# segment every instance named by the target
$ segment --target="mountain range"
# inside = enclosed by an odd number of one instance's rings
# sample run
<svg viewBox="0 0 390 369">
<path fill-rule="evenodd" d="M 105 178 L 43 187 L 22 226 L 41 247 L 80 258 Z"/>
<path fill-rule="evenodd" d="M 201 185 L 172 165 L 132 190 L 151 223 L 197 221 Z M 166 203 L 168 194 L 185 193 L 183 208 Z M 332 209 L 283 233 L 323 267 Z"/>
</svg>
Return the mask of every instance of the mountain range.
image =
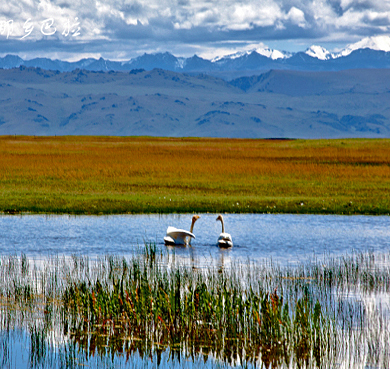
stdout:
<svg viewBox="0 0 390 369">
<path fill-rule="evenodd" d="M 6 55 L 0 59 L 0 68 L 7 69 L 16 68 L 21 66 L 41 68 L 47 70 L 67 72 L 79 69 L 91 71 L 129 71 L 137 69 L 151 70 L 157 68 L 171 71 L 195 74 L 204 73 L 220 77 L 226 80 L 256 73 L 262 73 L 267 70 L 337 71 L 350 69 L 373 68 L 390 68 L 390 36 L 377 36 L 364 39 L 336 53 L 331 52 L 320 46 L 314 45 L 303 52 L 291 53 L 265 48 L 259 48 L 209 60 L 200 57 L 196 55 L 187 58 L 175 56 L 168 52 L 143 55 L 127 61 L 112 61 L 101 58 L 100 59 L 88 58 L 73 62 L 54 60 L 47 58 L 37 58 L 25 60 L 16 55 Z"/>
<path fill-rule="evenodd" d="M 0 59 L 0 135 L 139 135 L 175 137 L 296 138 L 390 137 L 390 36 L 364 39 L 336 53 L 332 53 L 320 46 L 312 46 L 304 52 L 288 53 L 266 48 L 247 51 L 208 60 L 196 56 L 181 58 L 168 53 L 146 54 L 128 61 L 114 61 L 92 58 L 71 62 L 41 58 L 26 60 L 12 54 Z"/>
<path fill-rule="evenodd" d="M 390 69 L 359 69 L 333 72 L 325 71 L 317 72 L 282 70 L 273 70 L 253 76 L 236 78 L 228 82 L 220 78 L 205 74 L 193 75 L 160 69 L 101 72 L 77 69 L 70 72 L 44 70 L 40 68 L 20 66 L 12 69 L 0 69 L 0 135 L 106 135 L 121 136 L 137 135 L 179 137 L 292 138 L 390 137 Z"/>
</svg>

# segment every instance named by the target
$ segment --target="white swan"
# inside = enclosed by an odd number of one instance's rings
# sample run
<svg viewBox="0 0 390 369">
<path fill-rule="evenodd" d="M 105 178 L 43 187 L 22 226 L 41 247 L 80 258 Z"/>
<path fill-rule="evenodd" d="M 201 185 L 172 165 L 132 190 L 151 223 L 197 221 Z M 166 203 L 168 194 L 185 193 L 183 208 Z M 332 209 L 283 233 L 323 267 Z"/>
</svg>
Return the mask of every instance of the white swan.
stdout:
<svg viewBox="0 0 390 369">
<path fill-rule="evenodd" d="M 222 225 L 222 232 L 219 237 L 218 240 L 218 246 L 222 248 L 228 248 L 233 246 L 233 243 L 232 238 L 230 234 L 225 232 L 224 222 L 223 217 L 222 215 L 218 215 L 217 220 L 221 221 Z"/>
<path fill-rule="evenodd" d="M 193 238 L 195 239 L 195 235 L 191 232 L 193 232 L 194 225 L 195 223 L 200 217 L 199 215 L 195 215 L 192 217 L 192 221 L 190 231 L 187 231 L 182 229 L 178 229 L 174 227 L 170 226 L 167 229 L 166 236 L 164 237 L 164 241 L 166 245 L 190 245 L 192 237 Z"/>
</svg>

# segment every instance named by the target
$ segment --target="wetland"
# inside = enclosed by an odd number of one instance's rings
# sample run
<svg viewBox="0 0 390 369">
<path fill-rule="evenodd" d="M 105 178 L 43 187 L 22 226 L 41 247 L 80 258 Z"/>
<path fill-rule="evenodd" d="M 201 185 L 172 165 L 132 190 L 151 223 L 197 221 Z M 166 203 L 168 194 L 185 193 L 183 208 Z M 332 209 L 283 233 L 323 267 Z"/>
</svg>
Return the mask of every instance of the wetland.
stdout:
<svg viewBox="0 0 390 369">
<path fill-rule="evenodd" d="M 233 367 L 290 368 L 390 368 L 389 250 L 390 242 L 390 140 L 244 140 L 132 137 L 47 137 L 3 136 L 0 140 L 0 364 L 4 368 L 148 367 L 175 368 L 229 368 Z M 188 229 L 194 212 L 201 216 L 195 226 L 192 247 L 166 247 L 162 241 L 168 226 Z M 220 250 L 215 244 L 221 230 L 216 218 L 218 213 L 224 213 L 226 231 L 233 236 L 234 248 Z"/>
<path fill-rule="evenodd" d="M 202 214 L 194 229 L 197 236 L 190 247 L 166 247 L 162 241 L 168 224 L 189 228 L 191 214 L 161 215 L 133 215 L 87 216 L 50 215 L 1 216 L 0 223 L 2 229 L 0 275 L 0 342 L 3 348 L 0 361 L 5 368 L 23 367 L 44 368 L 104 367 L 219 368 L 243 367 L 276 368 L 328 368 L 332 367 L 359 368 L 389 368 L 390 308 L 389 218 L 385 216 L 350 216 L 271 214 L 225 214 L 225 225 L 234 237 L 235 247 L 223 251 L 216 246 L 220 226 L 215 214 Z"/>
</svg>

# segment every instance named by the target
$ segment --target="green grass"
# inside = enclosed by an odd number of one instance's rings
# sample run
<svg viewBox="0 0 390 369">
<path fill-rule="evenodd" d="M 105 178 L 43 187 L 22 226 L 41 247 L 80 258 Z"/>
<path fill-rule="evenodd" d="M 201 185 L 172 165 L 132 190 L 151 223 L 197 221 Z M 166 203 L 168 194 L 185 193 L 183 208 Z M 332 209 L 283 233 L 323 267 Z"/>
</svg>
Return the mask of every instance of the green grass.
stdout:
<svg viewBox="0 0 390 369">
<path fill-rule="evenodd" d="M 347 140 L 263 140 L 127 137 L 0 137 L 0 211 L 7 213 L 62 213 L 85 214 L 221 212 L 238 213 L 308 213 L 333 214 L 390 214 L 390 140 L 351 139 Z"/>
</svg>

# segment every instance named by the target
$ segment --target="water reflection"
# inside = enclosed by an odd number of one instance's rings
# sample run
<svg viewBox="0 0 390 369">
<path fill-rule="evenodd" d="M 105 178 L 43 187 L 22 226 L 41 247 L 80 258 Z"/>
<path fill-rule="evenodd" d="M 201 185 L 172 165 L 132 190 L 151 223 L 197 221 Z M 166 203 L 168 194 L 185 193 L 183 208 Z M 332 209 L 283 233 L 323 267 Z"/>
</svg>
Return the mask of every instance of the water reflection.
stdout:
<svg viewBox="0 0 390 369">
<path fill-rule="evenodd" d="M 389 312 L 389 259 L 387 255 L 390 244 L 390 217 L 291 215 L 226 214 L 225 218 L 236 243 L 232 249 L 220 249 L 215 245 L 220 229 L 215 221 L 215 214 L 203 214 L 196 226 L 196 237 L 191 247 L 165 247 L 163 240 L 167 226 L 172 223 L 185 227 L 192 215 L 161 215 L 94 216 L 0 216 L 0 248 L 3 255 L 0 266 L 0 348 L 0 367 L 72 367 L 83 365 L 94 367 L 126 367 L 130 362 L 133 367 L 154 367 L 160 363 L 163 368 L 181 367 L 184 362 L 187 367 L 226 367 L 244 362 L 253 365 L 279 366 L 282 361 L 289 361 L 279 343 L 268 346 L 253 339 L 244 343 L 258 342 L 257 345 L 240 346 L 239 339 L 229 340 L 218 336 L 222 329 L 215 331 L 207 326 L 196 344 L 175 346 L 175 337 L 159 337 L 148 341 L 135 333 L 129 335 L 119 319 L 115 325 L 110 317 L 94 325 L 85 325 L 88 320 L 81 315 L 75 321 L 60 325 L 56 317 L 63 316 L 59 304 L 50 293 L 38 303 L 27 305 L 32 289 L 47 280 L 49 288 L 61 278 L 49 279 L 51 268 L 67 275 L 63 282 L 87 272 L 92 272 L 84 287 L 88 290 L 97 277 L 93 269 L 85 268 L 89 261 L 107 254 L 129 256 L 146 252 L 148 260 L 157 261 L 169 270 L 185 267 L 194 272 L 194 279 L 210 266 L 217 271 L 217 277 L 236 265 L 266 266 L 255 276 L 265 289 L 272 291 L 276 287 L 288 294 L 308 291 L 318 298 L 325 309 L 330 309 L 330 315 L 337 325 L 331 333 L 337 338 L 331 353 L 342 361 L 344 354 L 360 363 L 373 363 L 377 368 L 388 367 L 389 352 L 382 344 L 388 342 L 390 333 Z M 301 265 L 317 258 L 350 255 L 352 250 L 357 253 L 371 251 L 367 258 L 348 261 L 340 273 L 337 264 L 331 264 L 327 270 L 320 262 L 313 271 Z M 26 265 L 30 258 L 38 261 L 33 287 L 27 287 L 22 283 L 30 283 Z M 11 284 L 10 273 L 13 268 L 12 259 L 7 265 L 7 254 L 21 256 L 20 273 L 15 273 Z M 63 269 L 57 264 L 46 266 L 46 259 L 58 254 L 65 263 Z M 280 270 L 275 265 L 294 267 L 291 271 L 275 277 Z M 352 337 L 350 347 L 342 341 L 345 333 Z M 77 264 L 77 274 L 65 268 Z M 275 305 L 274 300 L 269 300 L 269 312 Z M 321 278 L 310 275 L 316 271 L 323 274 Z M 38 270 L 45 270 L 49 277 L 43 277 Z M 315 360 L 318 352 L 310 351 Z M 304 348 L 306 342 L 296 341 Z M 198 318 L 195 324 L 202 325 Z M 298 366 L 306 365 L 304 360 Z M 79 259 L 75 255 L 87 258 Z"/>
<path fill-rule="evenodd" d="M 192 264 L 184 266 L 176 259 L 175 248 L 160 258 L 156 245 L 145 246 L 144 253 L 135 258 L 126 259 L 108 256 L 99 260 L 92 260 L 86 257 L 52 258 L 39 270 L 25 257 L 2 257 L 0 265 L 0 347 L 6 348 L 0 354 L 1 367 L 59 368 L 86 365 L 93 367 L 122 367 L 137 358 L 136 368 L 158 364 L 163 368 L 179 367 L 185 362 L 187 367 L 193 368 L 202 358 L 205 368 L 240 365 L 271 368 L 332 367 L 363 367 L 371 363 L 378 368 L 388 368 L 390 327 L 388 312 L 388 296 L 390 288 L 389 255 L 359 254 L 351 255 L 346 259 L 328 259 L 316 264 L 306 264 L 298 268 L 254 265 L 226 267 L 225 252 L 220 261 L 219 268 L 192 269 L 187 266 L 196 265 L 194 260 L 188 259 Z M 21 355 L 14 355 L 27 346 L 28 355 L 22 360 Z"/>
<path fill-rule="evenodd" d="M 196 239 L 192 242 L 192 248 L 176 248 L 175 253 L 177 258 L 195 260 L 208 266 L 210 262 L 229 263 L 229 258 L 260 262 L 271 259 L 284 264 L 297 264 L 315 256 L 349 254 L 351 250 L 383 252 L 390 248 L 390 217 L 382 216 L 283 215 L 251 214 L 225 214 L 224 218 L 235 241 L 234 247 L 227 253 L 216 246 L 221 224 L 215 221 L 216 214 L 202 214 L 195 228 Z M 55 254 L 66 255 L 88 255 L 92 257 L 104 254 L 133 255 L 146 242 L 156 243 L 159 247 L 164 248 L 163 238 L 169 225 L 174 224 L 183 228 L 188 227 L 192 214 L 174 215 L 123 215 L 101 216 L 70 216 L 66 215 L 54 216 L 36 215 L 14 216 L 0 216 L 0 249 L 2 254 L 25 254 L 31 257 L 40 258 Z"/>
<path fill-rule="evenodd" d="M 50 369 L 77 368 L 83 367 L 92 368 L 136 368 L 143 369 L 147 368 L 176 369 L 184 368 L 191 369 L 231 368 L 230 364 L 218 362 L 211 353 L 203 352 L 197 355 L 187 355 L 177 350 L 172 350 L 167 347 L 156 348 L 152 351 L 143 349 L 139 343 L 128 341 L 115 352 L 105 347 L 100 346 L 99 352 L 92 348 L 93 342 L 88 343 L 91 347 L 87 350 L 78 344 L 76 339 L 68 342 L 63 343 L 59 346 L 55 347 L 49 337 L 45 336 L 44 332 L 34 332 L 18 329 L 0 332 L 0 367 L 4 369 L 15 368 L 19 369 L 26 368 L 46 368 Z M 113 342 L 112 338 L 108 343 Z M 252 364 L 247 367 L 252 368 Z"/>
</svg>

